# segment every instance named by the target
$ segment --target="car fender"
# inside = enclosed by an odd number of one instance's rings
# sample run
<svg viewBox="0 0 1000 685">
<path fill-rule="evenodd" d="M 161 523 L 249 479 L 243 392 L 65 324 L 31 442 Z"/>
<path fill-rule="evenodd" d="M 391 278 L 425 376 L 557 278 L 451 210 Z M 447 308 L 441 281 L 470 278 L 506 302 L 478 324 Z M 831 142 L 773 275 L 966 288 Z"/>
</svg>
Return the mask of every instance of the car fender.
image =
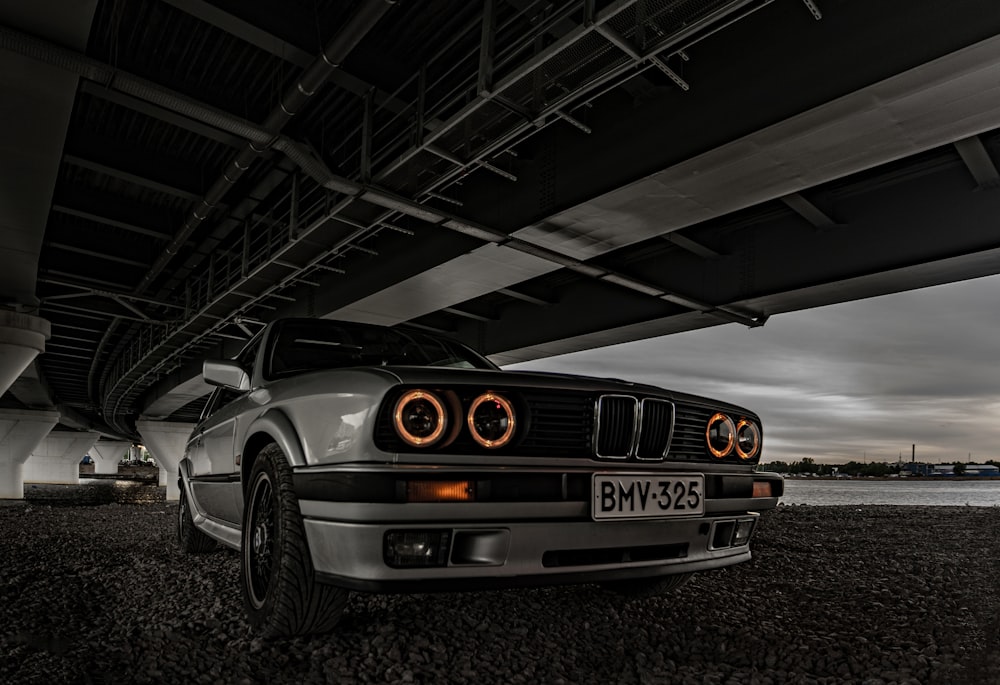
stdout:
<svg viewBox="0 0 1000 685">
<path fill-rule="evenodd" d="M 178 486 L 182 489 L 186 488 L 189 477 L 191 461 L 186 456 L 178 463 Z"/>
<path fill-rule="evenodd" d="M 241 459 L 241 471 L 244 484 L 257 454 L 269 441 L 278 444 L 292 468 L 306 465 L 305 455 L 298 434 L 288 416 L 278 408 L 268 410 L 255 419 L 246 429 Z"/>
<path fill-rule="evenodd" d="M 194 496 L 190 481 L 191 463 L 189 459 L 183 458 L 178 466 L 178 487 L 184 491 L 194 524 L 197 526 L 203 523 L 206 519 L 205 515 L 198 506 L 197 501 Z"/>
</svg>

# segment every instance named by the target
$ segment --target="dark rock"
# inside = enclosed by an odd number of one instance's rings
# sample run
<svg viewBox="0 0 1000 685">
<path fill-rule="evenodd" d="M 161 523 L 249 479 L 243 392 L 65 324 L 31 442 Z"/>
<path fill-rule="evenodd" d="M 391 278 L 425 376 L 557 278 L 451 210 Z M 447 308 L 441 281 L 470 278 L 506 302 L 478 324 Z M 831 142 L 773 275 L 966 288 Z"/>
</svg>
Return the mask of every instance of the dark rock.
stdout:
<svg viewBox="0 0 1000 685">
<path fill-rule="evenodd" d="M 330 635 L 290 640 L 261 640 L 243 618 L 238 579 L 239 556 L 229 551 L 188 557 L 177 551 L 173 526 L 176 505 L 163 503 L 93 505 L 52 497 L 20 506 L 0 507 L 0 603 L 0 682 L 299 683 L 345 682 L 488 683 L 805 683 L 1000 683 L 1000 656 L 984 636 L 999 635 L 1000 592 L 995 584 L 995 560 L 1000 557 L 1000 519 L 996 509 L 920 507 L 786 507 L 764 515 L 752 563 L 702 574 L 669 596 L 625 603 L 586 586 L 443 595 L 353 595 L 341 630 Z"/>
</svg>

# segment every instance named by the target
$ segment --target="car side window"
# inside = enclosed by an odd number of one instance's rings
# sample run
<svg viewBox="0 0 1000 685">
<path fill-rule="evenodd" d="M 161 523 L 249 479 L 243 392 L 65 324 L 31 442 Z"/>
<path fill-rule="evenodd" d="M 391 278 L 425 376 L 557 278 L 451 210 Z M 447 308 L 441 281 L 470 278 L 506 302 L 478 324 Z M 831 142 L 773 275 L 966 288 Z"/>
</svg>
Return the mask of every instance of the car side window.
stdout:
<svg viewBox="0 0 1000 685">
<path fill-rule="evenodd" d="M 241 351 L 236 360 L 245 371 L 252 376 L 254 371 L 254 366 L 259 348 L 260 348 L 262 338 L 259 335 Z"/>
<path fill-rule="evenodd" d="M 200 419 L 204 420 L 226 405 L 244 395 L 246 391 L 240 391 L 230 388 L 218 387 L 210 396 Z"/>
<path fill-rule="evenodd" d="M 217 401 L 214 409 L 217 410 L 232 402 L 246 394 L 246 391 L 240 391 L 229 388 L 220 388 L 220 392 L 217 398 Z"/>
</svg>

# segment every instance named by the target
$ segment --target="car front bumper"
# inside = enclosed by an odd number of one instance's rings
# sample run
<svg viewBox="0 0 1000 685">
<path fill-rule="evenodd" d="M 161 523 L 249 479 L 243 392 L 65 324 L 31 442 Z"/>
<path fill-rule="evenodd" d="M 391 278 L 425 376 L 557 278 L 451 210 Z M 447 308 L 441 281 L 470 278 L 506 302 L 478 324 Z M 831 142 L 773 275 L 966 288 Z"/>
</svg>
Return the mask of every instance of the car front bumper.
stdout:
<svg viewBox="0 0 1000 685">
<path fill-rule="evenodd" d="M 749 542 L 758 520 L 757 512 L 775 507 L 781 486 L 773 497 L 744 497 L 761 474 L 727 474 L 727 487 L 711 487 L 703 515 L 646 520 L 622 519 L 596 522 L 591 516 L 589 500 L 496 502 L 371 502 L 337 501 L 302 497 L 323 493 L 323 487 L 302 487 L 299 502 L 313 565 L 319 580 L 361 591 L 402 591 L 411 592 L 609 581 L 708 570 L 747 561 L 751 556 Z M 448 533 L 439 566 L 398 568 L 387 562 L 386 535 L 406 533 Z M 300 472 L 296 485 L 301 485 L 310 475 Z M 739 526 L 741 535 L 732 535 Z"/>
</svg>

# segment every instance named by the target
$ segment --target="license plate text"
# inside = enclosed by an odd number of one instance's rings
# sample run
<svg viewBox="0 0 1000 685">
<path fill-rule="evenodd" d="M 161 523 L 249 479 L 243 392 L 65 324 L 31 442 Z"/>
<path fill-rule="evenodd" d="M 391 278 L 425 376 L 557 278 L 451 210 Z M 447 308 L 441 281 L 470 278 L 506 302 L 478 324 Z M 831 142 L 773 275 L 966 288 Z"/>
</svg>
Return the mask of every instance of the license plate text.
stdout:
<svg viewBox="0 0 1000 685">
<path fill-rule="evenodd" d="M 681 475 L 635 474 L 595 474 L 593 478 L 593 519 L 620 518 L 656 518 L 699 515 L 704 513 L 704 477 L 700 474 Z"/>
</svg>

